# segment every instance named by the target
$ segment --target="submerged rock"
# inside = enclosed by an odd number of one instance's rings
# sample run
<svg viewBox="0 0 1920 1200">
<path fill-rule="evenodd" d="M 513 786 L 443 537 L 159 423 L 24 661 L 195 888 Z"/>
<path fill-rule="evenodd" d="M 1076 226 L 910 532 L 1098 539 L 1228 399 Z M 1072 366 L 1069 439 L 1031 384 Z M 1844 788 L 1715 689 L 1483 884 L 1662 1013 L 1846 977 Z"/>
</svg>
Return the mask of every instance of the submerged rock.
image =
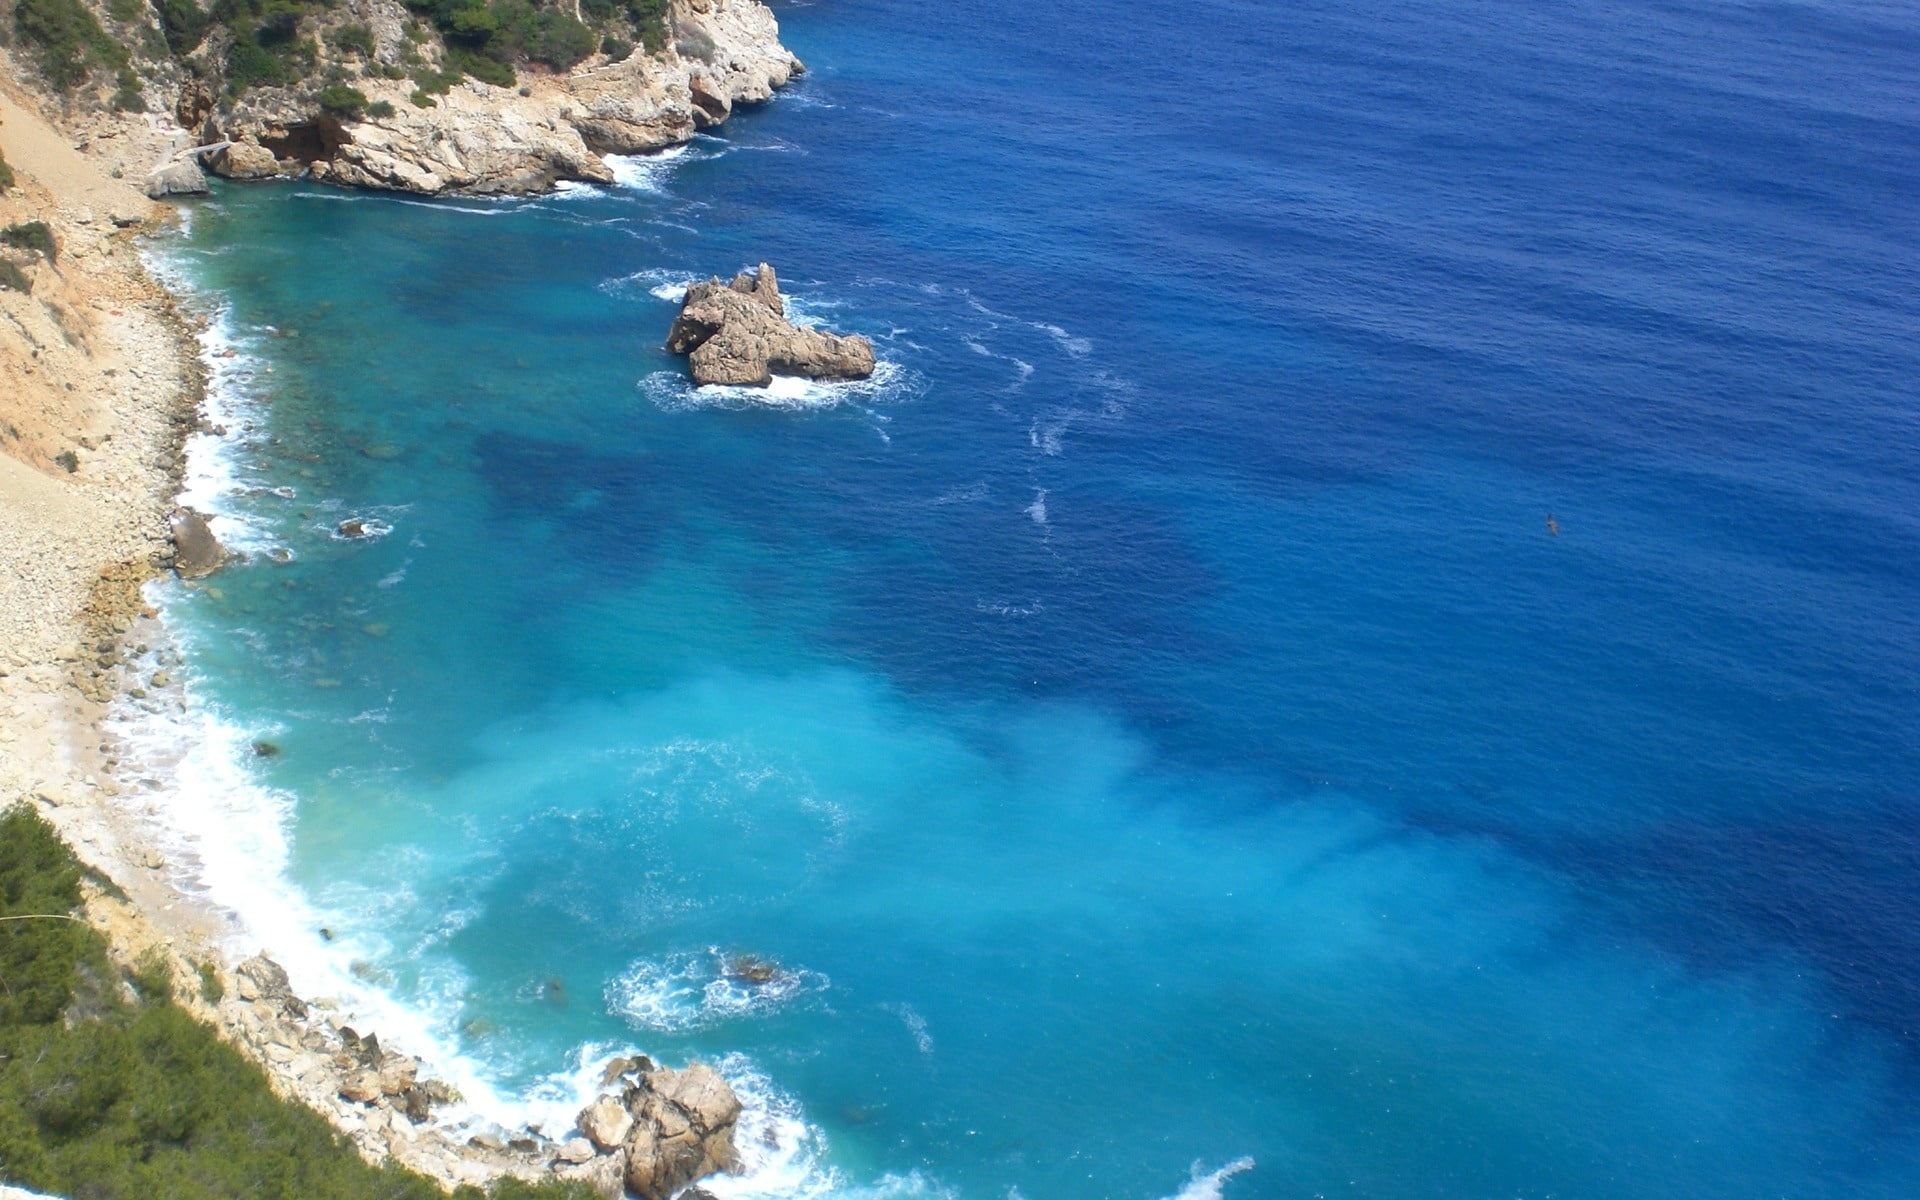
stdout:
<svg viewBox="0 0 1920 1200">
<path fill-rule="evenodd" d="M 777 964 L 753 954 L 739 954 L 731 957 L 726 961 L 725 973 L 728 978 L 755 985 L 767 985 L 780 979 L 786 974 Z"/>
<path fill-rule="evenodd" d="M 767 386 L 775 374 L 820 379 L 865 379 L 873 374 L 876 359 L 870 340 L 862 336 L 840 336 L 796 326 L 787 317 L 773 267 L 763 262 L 754 273 L 741 272 L 729 285 L 716 277 L 690 287 L 666 339 L 669 352 L 688 355 L 691 374 L 697 384 Z"/>
</svg>

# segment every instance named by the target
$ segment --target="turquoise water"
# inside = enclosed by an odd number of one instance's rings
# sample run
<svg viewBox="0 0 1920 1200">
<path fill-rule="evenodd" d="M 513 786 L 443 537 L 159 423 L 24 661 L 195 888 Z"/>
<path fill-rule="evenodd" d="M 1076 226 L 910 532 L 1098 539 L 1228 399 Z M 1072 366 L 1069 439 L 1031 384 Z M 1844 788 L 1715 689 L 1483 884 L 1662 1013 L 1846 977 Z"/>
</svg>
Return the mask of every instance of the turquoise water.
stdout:
<svg viewBox="0 0 1920 1200">
<path fill-rule="evenodd" d="M 223 188 L 166 253 L 213 314 L 221 438 L 196 445 L 193 496 L 253 558 L 202 588 L 169 590 L 203 735 L 175 819 L 199 837 L 209 883 L 311 990 L 378 1014 L 460 1076 L 480 1115 L 564 1125 L 580 1058 L 631 1044 L 661 1058 L 720 1057 L 776 1139 L 722 1195 L 925 1193 L 959 1197 L 1912 1196 L 1917 1184 L 1912 1027 L 1920 1006 L 1914 803 L 1920 795 L 1920 495 L 1914 487 L 1916 32 L 1910 13 L 1867 6 L 1288 7 L 1217 0 L 1170 13 L 989 5 L 941 13 L 875 2 L 781 8 L 790 44 L 816 69 L 795 91 L 671 158 L 630 164 L 625 187 L 524 202 L 415 202 L 296 186 Z M 809 318 L 874 335 L 887 370 L 870 386 L 785 388 L 770 406 L 688 387 L 660 344 L 679 283 L 770 258 Z M 735 952 L 783 965 L 770 988 L 724 977 Z"/>
</svg>

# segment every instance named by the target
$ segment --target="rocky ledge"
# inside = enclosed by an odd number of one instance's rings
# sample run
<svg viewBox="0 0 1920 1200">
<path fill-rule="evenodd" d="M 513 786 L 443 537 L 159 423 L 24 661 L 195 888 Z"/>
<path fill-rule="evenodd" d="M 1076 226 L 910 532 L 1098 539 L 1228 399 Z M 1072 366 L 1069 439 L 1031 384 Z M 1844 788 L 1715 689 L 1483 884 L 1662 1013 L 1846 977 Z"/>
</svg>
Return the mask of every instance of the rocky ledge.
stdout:
<svg viewBox="0 0 1920 1200">
<path fill-rule="evenodd" d="M 602 1070 L 602 1094 L 578 1114 L 577 1129 L 566 1131 L 480 1129 L 440 1120 L 436 1110 L 460 1105 L 460 1094 L 443 1080 L 425 1078 L 421 1061 L 382 1046 L 377 1036 L 339 1023 L 320 1000 L 309 1004 L 294 993 L 285 970 L 265 956 L 255 956 L 233 969 L 234 991 L 220 1005 L 221 1016 L 239 1044 L 268 1067 L 278 1086 L 330 1117 L 371 1162 L 391 1157 L 448 1185 L 481 1184 L 508 1175 L 531 1180 L 549 1176 L 582 1181 L 607 1200 L 631 1195 L 646 1200 L 667 1200 L 701 1178 L 740 1169 L 733 1137 L 743 1106 L 718 1071 L 697 1061 L 680 1070 L 663 1069 L 644 1056 L 614 1058 Z"/>
<path fill-rule="evenodd" d="M 697 384 L 767 386 L 775 374 L 820 379 L 864 379 L 874 374 L 875 355 L 868 337 L 834 335 L 795 325 L 788 318 L 773 267 L 762 261 L 754 273 L 741 272 L 730 284 L 715 278 L 690 286 L 668 334 L 666 348 L 672 353 L 688 355 L 690 372 Z"/>
<path fill-rule="evenodd" d="M 162 165 L 148 185 L 155 197 L 204 191 L 195 158 L 214 174 L 243 180 L 303 175 L 344 185 L 425 194 L 526 195 L 548 191 L 559 181 L 613 182 L 605 156 L 643 154 L 676 145 L 729 118 L 736 106 L 762 102 L 806 68 L 780 43 L 777 20 L 760 0 L 669 0 L 669 43 L 654 53 L 636 53 L 617 61 L 602 52 L 568 73 L 527 73 L 515 87 L 498 87 L 467 78 L 439 96 L 421 97 L 412 82 L 371 75 L 356 81 L 368 107 L 350 114 L 324 109 L 310 95 L 288 88 L 254 87 L 228 109 L 204 81 L 188 77 L 181 87 L 173 115 L 198 143 L 179 160 Z M 436 68 L 443 49 L 409 40 L 410 11 L 397 0 L 342 0 L 340 18 L 359 23 L 371 32 L 370 70 L 397 68 L 408 55 L 425 55 Z"/>
</svg>

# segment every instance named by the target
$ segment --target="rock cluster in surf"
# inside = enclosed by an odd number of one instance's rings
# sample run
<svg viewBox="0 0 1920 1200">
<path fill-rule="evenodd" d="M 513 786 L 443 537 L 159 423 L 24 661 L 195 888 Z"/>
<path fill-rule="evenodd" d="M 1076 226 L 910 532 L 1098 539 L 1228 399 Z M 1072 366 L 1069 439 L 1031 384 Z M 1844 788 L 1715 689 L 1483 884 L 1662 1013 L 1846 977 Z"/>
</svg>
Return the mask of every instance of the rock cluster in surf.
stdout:
<svg viewBox="0 0 1920 1200">
<path fill-rule="evenodd" d="M 688 355 L 690 373 L 697 384 L 767 386 L 775 374 L 820 379 L 864 379 L 874 374 L 875 356 L 870 340 L 860 335 L 839 336 L 795 325 L 788 319 L 773 267 L 763 261 L 754 273 L 741 272 L 729 285 L 716 277 L 689 287 L 665 343 L 669 352 Z"/>
<path fill-rule="evenodd" d="M 482 1184 L 506 1175 L 532 1180 L 553 1176 L 584 1182 L 606 1199 L 668 1200 L 700 1178 L 740 1169 L 733 1136 L 743 1106 L 730 1086 L 714 1068 L 697 1062 L 679 1070 L 662 1069 L 645 1056 L 614 1058 L 601 1073 L 602 1094 L 578 1115 L 578 1133 L 557 1137 L 532 1129 L 512 1131 L 443 1122 L 436 1110 L 462 1099 L 445 1081 L 424 1077 L 421 1061 L 382 1046 L 376 1034 L 359 1032 L 337 1021 L 329 1001 L 305 1002 L 295 993 L 285 970 L 265 956 L 254 956 L 233 969 L 234 988 L 218 1006 L 241 1047 L 273 1068 L 286 1090 L 331 1117 L 365 1155 L 376 1161 L 392 1155 L 448 1184 Z"/>
<path fill-rule="evenodd" d="M 679 1071 L 657 1069 L 649 1059 L 641 1056 L 610 1062 L 603 1077 L 608 1084 L 622 1084 L 620 1093 L 602 1095 L 579 1114 L 579 1128 L 598 1156 L 561 1175 L 588 1180 L 605 1196 L 619 1196 L 622 1189 L 645 1200 L 665 1200 L 694 1181 L 716 1173 L 737 1171 L 740 1164 L 734 1144 L 734 1130 L 743 1107 L 731 1088 L 715 1069 L 697 1062 Z"/>
</svg>

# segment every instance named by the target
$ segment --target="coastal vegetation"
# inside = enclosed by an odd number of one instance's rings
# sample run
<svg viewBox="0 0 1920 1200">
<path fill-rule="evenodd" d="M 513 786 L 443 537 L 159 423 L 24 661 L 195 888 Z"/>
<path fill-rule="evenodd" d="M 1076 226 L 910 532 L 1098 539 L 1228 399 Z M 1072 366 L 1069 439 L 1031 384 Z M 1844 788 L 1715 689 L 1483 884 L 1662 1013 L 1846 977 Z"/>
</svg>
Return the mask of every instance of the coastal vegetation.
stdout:
<svg viewBox="0 0 1920 1200">
<path fill-rule="evenodd" d="M 44 221 L 35 220 L 10 225 L 0 230 L 0 245 L 36 252 L 52 262 L 57 256 L 57 245 L 50 228 Z"/>
<path fill-rule="evenodd" d="M 102 935 L 78 917 L 84 870 L 48 824 L 25 804 L 0 812 L 0 1081 L 0 1180 L 71 1197 L 250 1198 L 261 1200 L 437 1200 L 444 1195 L 433 1181 L 394 1165 L 370 1166 L 317 1113 L 274 1095 L 263 1073 L 175 1001 L 174 964 L 155 951 L 126 968 L 115 966 Z M 458 1200 L 589 1200 L 582 1184 L 506 1180 L 484 1193 L 468 1186 L 455 1193 Z M 192 982 L 209 1001 L 221 995 L 217 972 L 203 963 Z"/>
<path fill-rule="evenodd" d="M 344 81 L 330 76 L 349 65 L 370 76 L 397 78 L 434 64 L 457 80 L 467 76 L 500 86 L 512 86 L 523 67 L 568 70 L 598 53 L 620 62 L 637 46 L 656 51 L 667 46 L 666 0 L 582 0 L 576 5 L 549 0 L 403 0 L 417 19 L 400 62 L 380 62 L 376 36 L 366 22 L 343 19 L 335 0 L 189 0 L 108 0 L 97 10 L 82 0 L 12 0 L 11 37 L 26 49 L 45 82 L 58 92 L 73 93 L 112 74 L 112 107 L 130 110 L 145 108 L 142 71 L 172 58 L 236 97 L 255 87 L 332 86 Z M 426 96 L 438 94 L 432 86 L 420 85 Z"/>
</svg>

